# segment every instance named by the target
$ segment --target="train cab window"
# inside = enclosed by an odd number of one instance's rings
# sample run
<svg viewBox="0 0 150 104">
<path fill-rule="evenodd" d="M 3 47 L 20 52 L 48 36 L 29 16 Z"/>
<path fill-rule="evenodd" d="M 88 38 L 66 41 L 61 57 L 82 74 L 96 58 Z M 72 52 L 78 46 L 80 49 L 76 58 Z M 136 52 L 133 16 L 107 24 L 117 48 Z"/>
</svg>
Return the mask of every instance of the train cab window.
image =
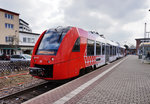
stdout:
<svg viewBox="0 0 150 104">
<path fill-rule="evenodd" d="M 87 40 L 87 56 L 94 56 L 94 43 L 96 43 L 92 40 Z"/>
<path fill-rule="evenodd" d="M 103 42 L 102 47 L 102 55 L 106 54 L 105 53 L 105 44 Z"/>
<path fill-rule="evenodd" d="M 50 29 L 46 31 L 42 38 L 41 42 L 39 44 L 38 48 L 36 52 L 37 55 L 56 55 L 56 54 L 61 43 L 64 37 L 70 29 L 70 27 L 66 27 L 68 28 L 62 28 Z"/>
<path fill-rule="evenodd" d="M 72 52 L 80 52 L 80 36 L 76 41 L 73 47 Z"/>
<path fill-rule="evenodd" d="M 100 42 L 96 42 L 96 55 L 101 55 L 101 43 Z"/>
</svg>

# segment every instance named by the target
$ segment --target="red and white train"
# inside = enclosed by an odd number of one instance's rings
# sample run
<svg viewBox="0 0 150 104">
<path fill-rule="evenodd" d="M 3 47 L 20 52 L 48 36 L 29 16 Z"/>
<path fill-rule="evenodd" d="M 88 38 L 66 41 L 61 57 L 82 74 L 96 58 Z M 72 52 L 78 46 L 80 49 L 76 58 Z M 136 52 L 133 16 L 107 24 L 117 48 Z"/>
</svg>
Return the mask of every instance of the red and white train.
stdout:
<svg viewBox="0 0 150 104">
<path fill-rule="evenodd" d="M 43 32 L 40 36 L 34 48 L 33 52 L 30 66 L 29 70 L 30 74 L 37 78 L 39 78 L 47 80 L 59 80 L 68 79 L 77 76 L 82 72 L 86 71 L 89 67 L 92 68 L 96 68 L 101 66 L 109 62 L 111 62 L 125 55 L 125 48 L 118 43 L 113 41 L 107 40 L 101 36 L 97 33 L 93 32 L 89 32 L 77 27 L 57 27 L 59 28 L 50 29 Z"/>
</svg>

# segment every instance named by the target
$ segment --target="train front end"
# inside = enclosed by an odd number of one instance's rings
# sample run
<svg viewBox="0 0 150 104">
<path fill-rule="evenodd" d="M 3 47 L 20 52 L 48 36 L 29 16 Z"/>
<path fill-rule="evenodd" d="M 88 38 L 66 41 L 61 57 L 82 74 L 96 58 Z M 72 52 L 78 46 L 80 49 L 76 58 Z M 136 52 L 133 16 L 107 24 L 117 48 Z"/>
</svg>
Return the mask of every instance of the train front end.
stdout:
<svg viewBox="0 0 150 104">
<path fill-rule="evenodd" d="M 74 34 L 72 32 L 73 28 L 71 27 L 67 27 L 65 28 L 60 28 L 50 29 L 42 33 L 39 38 L 34 48 L 33 52 L 30 66 L 29 71 L 29 73 L 33 76 L 37 78 L 48 80 L 60 80 L 69 78 L 68 73 L 68 62 L 69 56 L 71 49 L 71 44 L 70 44 L 72 40 L 70 39 L 72 39 L 70 34 Z"/>
</svg>

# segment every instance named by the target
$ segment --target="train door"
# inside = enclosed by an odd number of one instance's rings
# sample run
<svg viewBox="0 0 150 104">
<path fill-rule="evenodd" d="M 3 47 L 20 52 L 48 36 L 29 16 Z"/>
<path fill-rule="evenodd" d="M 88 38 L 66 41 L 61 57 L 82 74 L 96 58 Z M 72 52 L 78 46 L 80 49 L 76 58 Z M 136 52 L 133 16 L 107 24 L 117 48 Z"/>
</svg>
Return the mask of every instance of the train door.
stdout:
<svg viewBox="0 0 150 104">
<path fill-rule="evenodd" d="M 106 63 L 109 62 L 110 52 L 110 44 L 109 46 L 107 43 L 106 48 L 105 55 L 106 53 L 105 58 L 106 56 L 105 61 Z"/>
<path fill-rule="evenodd" d="M 78 37 L 74 44 L 73 49 L 72 47 L 72 51 L 70 55 L 70 60 L 69 58 L 70 62 L 69 60 L 69 66 L 68 73 L 70 77 L 76 76 L 78 74 L 80 66 L 81 66 L 81 61 L 82 63 L 81 58 L 81 37 Z"/>
</svg>

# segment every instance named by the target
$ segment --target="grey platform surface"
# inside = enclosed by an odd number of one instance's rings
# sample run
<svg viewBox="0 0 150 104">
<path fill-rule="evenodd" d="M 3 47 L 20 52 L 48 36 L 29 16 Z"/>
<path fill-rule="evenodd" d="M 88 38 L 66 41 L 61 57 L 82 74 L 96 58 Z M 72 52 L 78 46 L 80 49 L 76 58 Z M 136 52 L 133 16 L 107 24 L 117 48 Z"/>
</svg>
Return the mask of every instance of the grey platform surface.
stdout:
<svg viewBox="0 0 150 104">
<path fill-rule="evenodd" d="M 128 56 L 127 61 L 126 59 L 123 63 L 116 67 L 114 72 L 113 72 L 106 78 L 96 86 L 90 91 L 81 99 L 76 103 L 79 104 L 150 104 L 150 64 L 145 64 L 140 61 L 137 57 L 138 56 Z"/>
</svg>

